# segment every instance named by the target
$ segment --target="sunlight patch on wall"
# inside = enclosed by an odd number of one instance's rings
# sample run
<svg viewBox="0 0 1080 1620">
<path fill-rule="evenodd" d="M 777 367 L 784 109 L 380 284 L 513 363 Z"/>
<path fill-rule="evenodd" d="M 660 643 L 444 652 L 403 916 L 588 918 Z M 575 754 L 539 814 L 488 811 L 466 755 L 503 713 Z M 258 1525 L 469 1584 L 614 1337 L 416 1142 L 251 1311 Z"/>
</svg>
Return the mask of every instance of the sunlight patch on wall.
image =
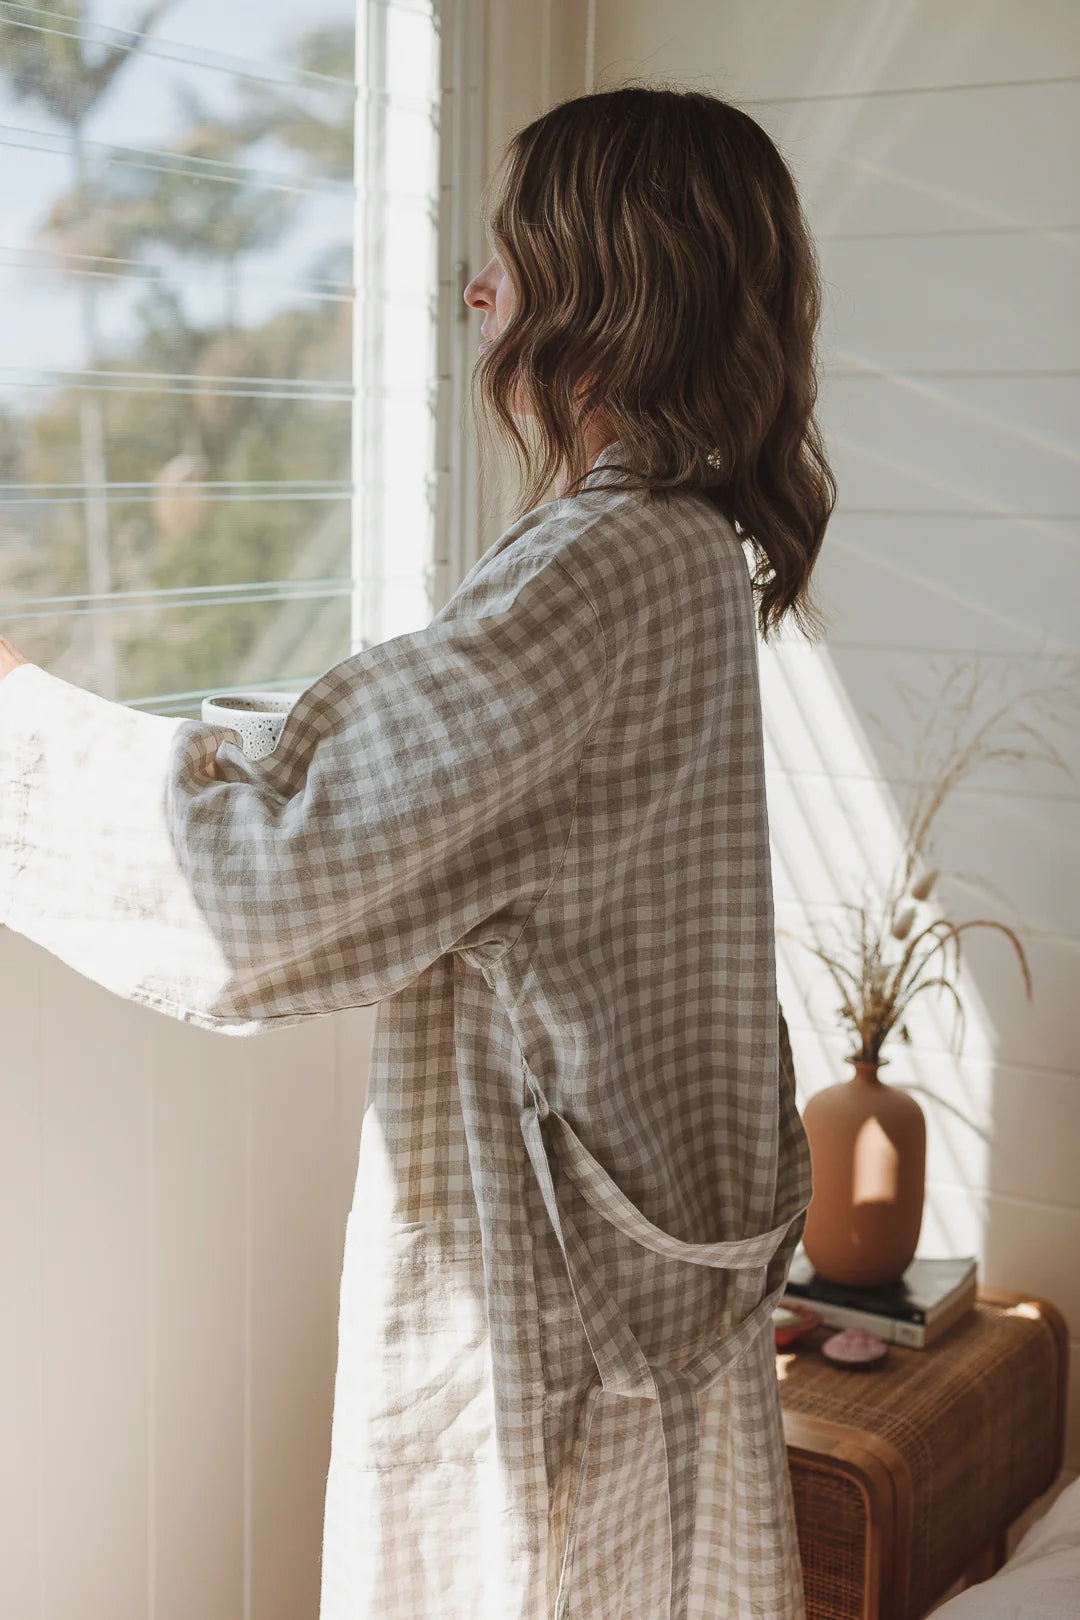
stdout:
<svg viewBox="0 0 1080 1620">
<path fill-rule="evenodd" d="M 883 916 L 888 884 L 902 867 L 907 800 L 903 787 L 886 779 L 874 748 L 826 649 L 783 643 L 759 648 L 764 721 L 765 750 L 777 926 L 814 943 L 814 928 L 823 947 L 844 964 L 855 961 L 859 917 L 844 905 L 866 902 L 872 919 Z M 962 1056 L 953 1055 L 955 1008 L 951 998 L 933 988 L 916 997 L 904 1019 L 912 1040 L 906 1045 L 895 1031 L 883 1047 L 883 1081 L 911 1091 L 927 1118 L 927 1175 L 985 1187 L 991 1159 L 995 1034 L 993 1020 L 964 964 L 956 984 L 966 1012 Z M 838 1015 L 842 994 L 823 963 L 792 939 L 777 937 L 778 992 L 792 1034 L 800 1108 L 818 1089 L 853 1077 L 846 1055 L 854 1050 L 854 1036 Z M 950 1202 L 929 1197 L 919 1252 L 971 1252 L 972 1222 L 964 1221 L 965 1234 L 948 1230 Z M 919 908 L 916 932 L 942 913 L 932 900 Z M 899 959 L 908 941 L 890 940 L 889 960 Z"/>
</svg>

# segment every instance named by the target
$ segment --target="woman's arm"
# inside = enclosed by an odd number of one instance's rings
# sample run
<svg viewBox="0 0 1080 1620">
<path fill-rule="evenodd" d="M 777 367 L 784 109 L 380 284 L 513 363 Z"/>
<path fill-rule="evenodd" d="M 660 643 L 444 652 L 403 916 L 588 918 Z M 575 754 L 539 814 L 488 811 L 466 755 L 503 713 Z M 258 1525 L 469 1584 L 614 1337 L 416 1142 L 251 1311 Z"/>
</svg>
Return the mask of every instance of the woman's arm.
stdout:
<svg viewBox="0 0 1080 1620">
<path fill-rule="evenodd" d="M 450 949 L 500 952 L 522 928 L 558 870 L 572 822 L 577 774 L 589 731 L 602 703 L 606 674 L 605 641 L 590 602 L 557 558 L 530 555 L 498 566 L 490 591 L 468 617 L 439 616 L 428 628 L 363 651 L 331 669 L 300 696 L 271 755 L 251 762 L 227 728 L 148 714 L 102 699 L 28 663 L 0 680 L 0 920 L 113 992 L 223 1034 L 254 1033 L 393 995 Z"/>
</svg>

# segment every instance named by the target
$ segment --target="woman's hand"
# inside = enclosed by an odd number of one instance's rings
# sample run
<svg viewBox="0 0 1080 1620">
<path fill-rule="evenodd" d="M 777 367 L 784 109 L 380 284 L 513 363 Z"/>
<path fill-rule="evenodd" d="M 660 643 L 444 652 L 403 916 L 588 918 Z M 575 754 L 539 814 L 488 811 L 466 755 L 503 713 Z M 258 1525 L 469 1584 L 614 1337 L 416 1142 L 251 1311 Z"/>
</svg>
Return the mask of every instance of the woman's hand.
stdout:
<svg viewBox="0 0 1080 1620">
<path fill-rule="evenodd" d="M 0 680 L 14 668 L 21 664 L 25 664 L 29 662 L 7 639 L 0 635 Z"/>
</svg>

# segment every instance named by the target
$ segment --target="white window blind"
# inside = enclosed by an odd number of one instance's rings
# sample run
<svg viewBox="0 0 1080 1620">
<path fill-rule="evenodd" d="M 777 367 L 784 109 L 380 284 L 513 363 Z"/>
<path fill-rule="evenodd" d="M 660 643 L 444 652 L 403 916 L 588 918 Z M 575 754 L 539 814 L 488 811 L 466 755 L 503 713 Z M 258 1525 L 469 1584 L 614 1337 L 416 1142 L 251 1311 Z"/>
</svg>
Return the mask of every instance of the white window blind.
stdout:
<svg viewBox="0 0 1080 1620">
<path fill-rule="evenodd" d="M 247 687 L 299 689 L 354 650 L 426 623 L 432 612 L 438 169 L 438 37 L 432 0 L 326 0 L 175 0 L 34 6 L 0 2 L 0 284 L 0 628 L 34 662 L 110 698 L 163 713 L 197 715 L 203 695 Z"/>
</svg>

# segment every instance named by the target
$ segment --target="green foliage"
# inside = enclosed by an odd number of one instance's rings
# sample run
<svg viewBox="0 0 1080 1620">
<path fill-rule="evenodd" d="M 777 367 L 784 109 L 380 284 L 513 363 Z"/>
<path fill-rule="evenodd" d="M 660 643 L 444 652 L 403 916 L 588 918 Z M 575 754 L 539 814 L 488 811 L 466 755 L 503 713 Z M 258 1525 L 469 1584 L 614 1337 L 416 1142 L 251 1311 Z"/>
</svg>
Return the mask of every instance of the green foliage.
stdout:
<svg viewBox="0 0 1080 1620">
<path fill-rule="evenodd" d="M 302 171 L 338 179 L 352 176 L 352 29 L 316 26 L 298 40 L 292 58 L 301 71 L 296 91 L 237 80 L 234 117 L 216 117 L 188 97 L 189 124 L 157 169 L 87 161 L 75 141 L 71 189 L 44 207 L 39 238 L 81 300 L 88 367 L 105 374 L 98 382 L 33 391 L 28 408 L 0 410 L 0 474 L 9 485 L 36 486 L 41 499 L 0 503 L 0 596 L 11 601 L 86 593 L 92 519 L 106 532 L 110 589 L 120 593 L 251 585 L 256 596 L 274 582 L 349 576 L 350 350 L 350 244 L 343 238 L 333 266 L 312 266 L 301 296 L 257 323 L 243 320 L 244 260 L 275 242 L 302 217 L 303 195 L 260 179 L 268 142 L 292 152 Z M 158 694 L 307 678 L 348 655 L 349 601 L 223 601 L 179 608 L 161 604 L 107 615 L 118 672 L 116 698 L 131 701 Z M 71 19 L 71 30 L 46 34 L 0 22 L 0 72 L 19 99 L 35 101 L 76 133 L 138 48 L 90 46 L 80 35 L 81 4 L 69 0 L 57 15 Z M 11 635 L 29 658 L 94 687 L 90 616 L 54 615 L 12 623 Z M 140 263 L 150 271 L 120 340 L 100 340 L 102 307 Z M 221 271 L 219 317 L 194 323 L 180 293 L 192 265 Z M 147 34 L 168 7 L 149 6 L 136 28 Z M 105 262 L 112 280 L 87 275 L 88 257 Z M 330 75 L 328 97 L 312 75 Z"/>
</svg>

